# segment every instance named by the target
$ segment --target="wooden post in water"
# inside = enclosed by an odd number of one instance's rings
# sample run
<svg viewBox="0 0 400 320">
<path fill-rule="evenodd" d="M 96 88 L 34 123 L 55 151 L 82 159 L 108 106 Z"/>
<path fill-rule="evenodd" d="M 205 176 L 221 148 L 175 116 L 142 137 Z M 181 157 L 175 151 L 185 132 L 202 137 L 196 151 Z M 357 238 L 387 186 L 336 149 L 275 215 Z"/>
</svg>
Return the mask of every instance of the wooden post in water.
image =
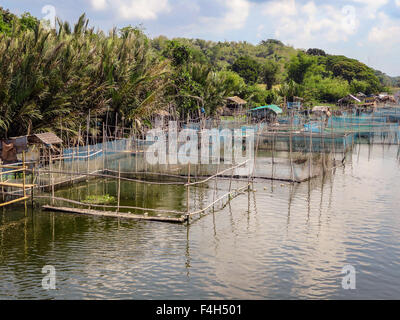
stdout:
<svg viewBox="0 0 400 320">
<path fill-rule="evenodd" d="M 323 174 L 325 175 L 326 168 L 325 163 L 325 138 L 324 129 L 322 119 L 321 117 L 321 146 L 322 144 L 321 151 L 321 156 L 322 162 Z"/>
<path fill-rule="evenodd" d="M 275 154 L 275 132 L 276 132 L 273 128 L 272 131 L 272 156 L 271 171 L 271 175 L 273 181 L 274 178 L 274 170 Z"/>
<path fill-rule="evenodd" d="M 219 169 L 219 164 L 218 162 L 217 168 L 217 172 L 215 176 L 214 194 L 213 195 L 213 203 L 215 202 L 215 198 L 217 193 L 217 185 Z M 214 211 L 214 203 L 213 205 L 213 213 Z"/>
<path fill-rule="evenodd" d="M 76 151 L 77 151 L 76 171 L 79 172 L 80 172 L 79 164 L 80 160 L 79 156 L 80 152 L 79 154 L 80 147 L 81 133 L 81 124 L 79 125 L 78 138 Z"/>
<path fill-rule="evenodd" d="M 87 179 L 86 179 L 88 182 L 89 175 L 88 175 L 90 171 L 89 168 L 89 150 L 90 152 L 89 143 L 89 135 L 90 119 L 90 110 L 89 108 L 89 113 L 87 119 L 87 135 L 86 139 L 87 149 Z"/>
<path fill-rule="evenodd" d="M 103 149 L 102 153 L 103 153 L 102 160 L 103 164 L 102 162 L 103 169 L 102 172 L 104 175 L 105 171 L 105 149 L 106 145 L 105 140 L 105 131 L 104 122 L 103 125 L 103 130 L 102 147 L 102 151 Z"/>
<path fill-rule="evenodd" d="M 309 124 L 310 137 L 309 150 L 309 179 L 311 179 L 313 175 L 312 164 L 313 156 L 312 158 L 313 152 L 312 154 L 313 149 L 312 138 L 312 130 L 311 121 Z"/>
<path fill-rule="evenodd" d="M 50 176 L 51 192 L 52 205 L 53 203 L 54 205 L 54 183 L 53 178 L 52 161 L 52 157 L 51 150 L 49 150 L 49 162 Z"/>
<path fill-rule="evenodd" d="M 72 160 L 70 168 L 71 172 L 73 172 L 74 165 L 75 159 L 75 148 L 73 145 L 71 149 L 72 153 Z M 72 174 L 70 174 L 70 183 L 71 187 L 73 185 L 73 181 Z"/>
<path fill-rule="evenodd" d="M 293 122 L 293 118 L 291 115 L 290 121 L 291 125 L 289 131 L 289 154 L 290 160 L 291 174 L 291 178 L 292 182 L 296 182 L 294 180 L 294 170 L 293 166 L 292 151 L 292 138 Z"/>
<path fill-rule="evenodd" d="M 188 175 L 187 184 L 188 182 L 187 189 L 187 200 L 186 198 L 187 202 L 187 217 L 189 220 L 190 206 L 190 195 L 189 197 L 190 189 L 190 185 L 189 187 L 190 181 L 191 169 L 190 164 L 190 160 L 189 158 L 188 167 Z"/>
<path fill-rule="evenodd" d="M 33 187 L 34 183 L 34 167 L 32 167 L 31 176 L 31 186 L 32 184 L 31 191 L 31 203 L 32 209 L 33 211 L 34 201 L 33 203 L 34 199 L 34 185 Z"/>
<path fill-rule="evenodd" d="M 121 181 L 120 177 L 121 179 L 120 166 L 120 159 L 118 162 L 118 182 L 117 199 L 117 212 L 119 211 L 120 203 L 120 185 Z"/>
<path fill-rule="evenodd" d="M 26 174 L 25 159 L 25 151 L 23 151 L 22 154 L 23 170 L 22 169 L 23 180 L 22 185 L 23 183 L 23 197 L 26 198 L 26 192 L 25 183 L 26 176 L 25 172 Z M 26 211 L 26 199 L 24 201 L 25 209 L 25 213 Z"/>
<path fill-rule="evenodd" d="M 137 175 L 138 169 L 138 158 L 139 154 L 138 149 L 138 137 L 135 133 L 134 139 L 135 137 L 135 171 Z"/>
<path fill-rule="evenodd" d="M 4 186 L 1 187 L 2 191 L 2 199 L 4 203 L 5 197 L 4 190 Z M 3 182 L 3 174 L 0 174 L 0 182 Z M 2 170 L 1 173 L 3 173 L 3 168 L 0 170 Z"/>
</svg>

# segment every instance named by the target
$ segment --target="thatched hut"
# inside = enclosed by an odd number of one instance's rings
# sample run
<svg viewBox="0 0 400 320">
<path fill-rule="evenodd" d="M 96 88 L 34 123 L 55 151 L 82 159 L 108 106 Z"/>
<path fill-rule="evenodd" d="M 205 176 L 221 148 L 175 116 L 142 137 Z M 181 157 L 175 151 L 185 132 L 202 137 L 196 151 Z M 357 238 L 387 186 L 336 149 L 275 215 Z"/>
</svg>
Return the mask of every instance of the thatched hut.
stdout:
<svg viewBox="0 0 400 320">
<path fill-rule="evenodd" d="M 226 99 L 227 101 L 222 115 L 227 116 L 232 116 L 239 115 L 243 114 L 243 106 L 248 102 L 244 100 L 237 96 L 232 96 L 234 97 L 229 97 Z"/>
</svg>

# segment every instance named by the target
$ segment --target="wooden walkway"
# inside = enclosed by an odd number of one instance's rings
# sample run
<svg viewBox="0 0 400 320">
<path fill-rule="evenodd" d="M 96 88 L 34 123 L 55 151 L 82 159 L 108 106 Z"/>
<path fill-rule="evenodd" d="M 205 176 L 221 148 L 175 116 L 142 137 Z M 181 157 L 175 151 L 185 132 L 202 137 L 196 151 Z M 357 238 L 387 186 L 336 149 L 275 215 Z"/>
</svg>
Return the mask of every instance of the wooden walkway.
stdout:
<svg viewBox="0 0 400 320">
<path fill-rule="evenodd" d="M 55 211 L 78 214 L 88 215 L 102 217 L 108 217 L 128 219 L 143 220 L 163 222 L 178 223 L 182 223 L 186 221 L 186 217 L 184 216 L 178 218 L 170 217 L 163 217 L 149 216 L 139 215 L 127 213 L 118 213 L 110 211 L 102 211 L 89 209 L 85 209 L 66 207 L 59 207 L 47 205 L 43 205 L 42 207 L 44 210 Z"/>
</svg>

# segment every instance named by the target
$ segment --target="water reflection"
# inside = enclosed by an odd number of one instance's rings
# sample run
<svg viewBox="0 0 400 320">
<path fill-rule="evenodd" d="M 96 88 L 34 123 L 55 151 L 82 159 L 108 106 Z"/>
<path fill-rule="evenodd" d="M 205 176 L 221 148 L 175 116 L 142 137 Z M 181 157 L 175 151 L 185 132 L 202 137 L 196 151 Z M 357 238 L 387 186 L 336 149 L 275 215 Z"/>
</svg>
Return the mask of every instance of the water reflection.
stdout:
<svg viewBox="0 0 400 320">
<path fill-rule="evenodd" d="M 239 298 L 248 299 L 273 298 L 400 298 L 399 255 L 400 219 L 398 215 L 400 179 L 399 146 L 374 147 L 367 145 L 355 146 L 344 167 L 334 169 L 324 176 L 305 183 L 295 184 L 256 179 L 251 187 L 254 191 L 236 198 L 221 209 L 219 203 L 215 206 L 215 210 L 190 224 L 180 225 L 76 216 L 67 214 L 42 212 L 37 208 L 21 205 L 3 208 L 0 217 L 0 298 L 80 299 L 91 298 L 164 298 Z M 127 189 L 121 188 L 124 203 L 185 210 L 186 194 L 181 188 L 149 187 L 135 185 Z M 229 191 L 229 180 L 220 179 L 215 193 L 215 181 L 210 182 L 209 189 L 191 187 L 191 207 L 201 207 Z M 92 193 L 103 192 L 116 194 L 115 182 L 100 180 L 76 185 L 77 189 L 60 191 L 72 198 L 81 199 Z M 355 265 L 357 272 L 357 290 L 352 292 L 341 289 L 341 268 L 346 264 Z M 55 265 L 57 272 L 57 291 L 46 291 L 41 288 L 41 268 L 46 264 Z"/>
</svg>

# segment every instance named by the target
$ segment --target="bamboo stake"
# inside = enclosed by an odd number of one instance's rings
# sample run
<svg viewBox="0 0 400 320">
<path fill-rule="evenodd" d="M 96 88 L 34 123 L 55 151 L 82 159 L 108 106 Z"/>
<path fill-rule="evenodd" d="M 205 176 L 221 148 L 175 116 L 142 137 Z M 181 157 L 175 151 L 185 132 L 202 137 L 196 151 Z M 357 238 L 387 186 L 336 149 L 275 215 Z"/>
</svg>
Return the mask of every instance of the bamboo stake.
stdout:
<svg viewBox="0 0 400 320">
<path fill-rule="evenodd" d="M 25 180 L 25 169 L 26 171 L 25 164 L 25 151 L 23 151 L 22 154 L 23 170 L 22 169 L 23 181 L 23 197 L 26 197 Z"/>
<path fill-rule="evenodd" d="M 54 204 L 54 183 L 53 179 L 52 162 L 52 157 L 50 149 L 49 151 L 49 164 L 50 174 L 50 178 L 51 192 L 52 204 Z"/>
<path fill-rule="evenodd" d="M 309 155 L 309 179 L 311 179 L 313 175 L 312 164 L 312 151 L 313 147 L 312 140 L 312 134 L 311 121 L 310 123 L 309 129 L 310 131 L 310 138 Z"/>
<path fill-rule="evenodd" d="M 291 177 L 293 183 L 294 181 L 294 170 L 293 166 L 292 151 L 292 138 L 293 122 L 293 118 L 291 115 L 291 125 L 289 133 L 289 155 L 290 159 L 291 173 Z"/>
<path fill-rule="evenodd" d="M 118 189 L 117 193 L 118 191 L 117 200 L 117 212 L 119 211 L 120 203 L 120 185 L 121 181 L 120 166 L 120 161 L 118 161 Z"/>
<path fill-rule="evenodd" d="M 271 168 L 272 174 L 271 172 L 272 178 L 273 180 L 274 178 L 274 171 L 275 155 L 275 135 L 276 131 L 274 130 L 273 129 L 272 145 L 272 163 Z"/>
<path fill-rule="evenodd" d="M 0 175 L 0 181 L 2 184 L 3 180 L 3 176 L 4 172 L 3 171 L 3 166 L 1 169 L 2 171 Z M 2 188 L 2 198 L 4 202 L 5 197 L 4 192 L 4 188 L 2 185 L 1 190 Z"/>
<path fill-rule="evenodd" d="M 89 135 L 90 119 L 90 108 L 89 111 L 87 119 L 87 135 L 86 139 L 87 149 L 87 173 L 91 172 L 90 171 L 89 166 L 89 150 L 90 152 L 89 145 Z"/>
<path fill-rule="evenodd" d="M 31 204 L 33 210 L 34 201 L 33 203 L 34 199 L 34 186 L 33 188 L 34 182 L 34 167 L 32 168 L 31 177 L 31 182 L 32 186 L 31 191 Z"/>
<path fill-rule="evenodd" d="M 186 191 L 187 195 L 187 215 L 189 214 L 190 208 L 190 195 L 189 197 L 190 189 L 190 179 L 191 171 L 190 160 L 189 158 L 188 169 L 188 175 L 187 184 L 185 185 L 187 189 Z"/>
</svg>

